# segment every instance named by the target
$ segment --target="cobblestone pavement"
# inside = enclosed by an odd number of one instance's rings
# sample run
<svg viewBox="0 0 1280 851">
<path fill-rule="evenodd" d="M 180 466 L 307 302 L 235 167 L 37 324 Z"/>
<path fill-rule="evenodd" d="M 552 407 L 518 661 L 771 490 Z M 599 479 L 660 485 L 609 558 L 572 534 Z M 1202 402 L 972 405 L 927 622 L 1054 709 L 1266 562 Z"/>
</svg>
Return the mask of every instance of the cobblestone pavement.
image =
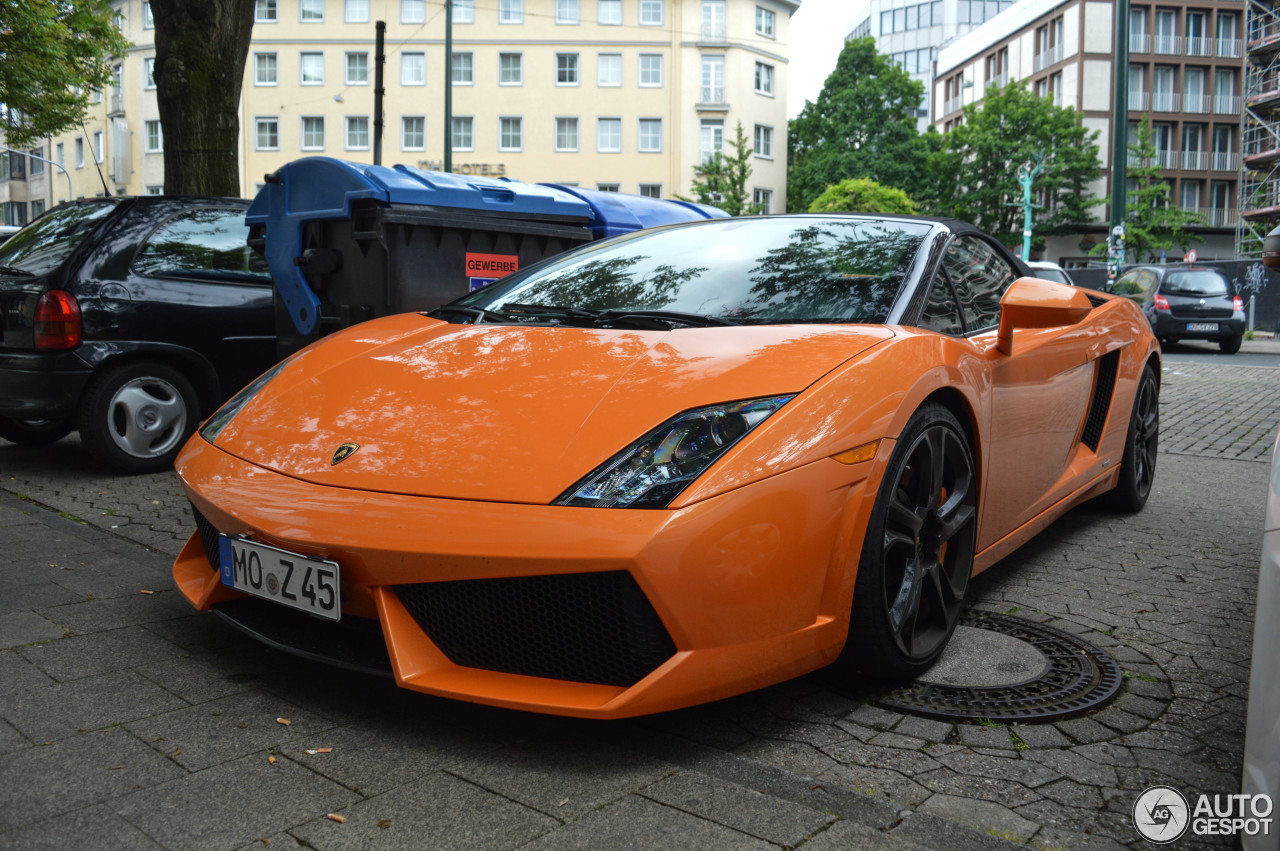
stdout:
<svg viewBox="0 0 1280 851">
<path fill-rule="evenodd" d="M 1138 516 L 1115 517 L 1090 504 L 1077 509 L 974 582 L 972 605 L 1044 622 L 1079 635 L 1110 653 L 1125 669 L 1124 693 L 1113 705 L 1088 717 L 1044 725 L 957 725 L 902 715 L 870 704 L 874 691 L 820 673 L 716 704 L 623 723 L 603 724 L 525 715 L 437 700 L 267 651 L 207 616 L 193 614 L 173 592 L 141 596 L 138 588 L 164 589 L 165 569 L 192 525 L 172 475 L 114 478 L 96 471 L 73 438 L 47 450 L 24 451 L 0 443 L 0 487 L 29 501 L 24 513 L 0 511 L 0 747 L 0 847 L 239 847 L 265 839 L 272 847 L 416 847 L 425 835 L 450 837 L 460 847 L 931 848 L 1139 848 L 1129 813 L 1140 790 L 1165 783 L 1187 794 L 1238 792 L 1263 500 L 1268 476 L 1266 448 L 1280 420 L 1274 370 L 1179 364 L 1164 372 L 1162 453 L 1151 501 Z M 1178 849 L 1215 844 L 1183 838 Z"/>
</svg>

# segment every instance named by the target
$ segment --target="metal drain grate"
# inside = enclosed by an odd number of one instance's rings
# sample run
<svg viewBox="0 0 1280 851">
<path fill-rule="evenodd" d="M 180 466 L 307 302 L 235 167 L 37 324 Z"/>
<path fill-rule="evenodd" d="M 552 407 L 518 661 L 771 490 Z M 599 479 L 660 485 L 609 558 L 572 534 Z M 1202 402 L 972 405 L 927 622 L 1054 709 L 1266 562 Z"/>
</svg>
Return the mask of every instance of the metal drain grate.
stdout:
<svg viewBox="0 0 1280 851">
<path fill-rule="evenodd" d="M 881 706 L 910 714 L 942 719 L 987 719 L 1009 721 L 1046 721 L 1075 717 L 1106 705 L 1118 696 L 1122 683 L 1122 673 L 1116 662 L 1105 652 L 1067 632 L 1020 618 L 985 612 L 972 612 L 960 622 L 965 625 L 1004 634 L 1028 643 L 1044 654 L 1050 664 L 1041 675 L 1025 682 L 996 687 L 970 687 L 919 681 L 886 694 L 875 702 Z"/>
</svg>

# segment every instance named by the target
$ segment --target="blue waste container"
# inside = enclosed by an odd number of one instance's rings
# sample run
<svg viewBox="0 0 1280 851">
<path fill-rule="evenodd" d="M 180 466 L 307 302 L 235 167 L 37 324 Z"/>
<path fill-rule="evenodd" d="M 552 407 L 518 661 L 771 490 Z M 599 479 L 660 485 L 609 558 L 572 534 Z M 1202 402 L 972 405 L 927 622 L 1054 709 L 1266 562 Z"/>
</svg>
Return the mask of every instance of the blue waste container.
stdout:
<svg viewBox="0 0 1280 851">
<path fill-rule="evenodd" d="M 293 161 L 269 176 L 248 211 L 249 243 L 266 257 L 275 282 L 278 353 L 284 357 L 328 333 L 368 319 L 399 312 L 429 310 L 531 264 L 587 242 L 660 224 L 725 216 L 721 210 L 700 205 L 555 185 L 426 171 L 402 165 L 391 167 L 352 163 L 325 157 L 311 157 Z"/>
</svg>

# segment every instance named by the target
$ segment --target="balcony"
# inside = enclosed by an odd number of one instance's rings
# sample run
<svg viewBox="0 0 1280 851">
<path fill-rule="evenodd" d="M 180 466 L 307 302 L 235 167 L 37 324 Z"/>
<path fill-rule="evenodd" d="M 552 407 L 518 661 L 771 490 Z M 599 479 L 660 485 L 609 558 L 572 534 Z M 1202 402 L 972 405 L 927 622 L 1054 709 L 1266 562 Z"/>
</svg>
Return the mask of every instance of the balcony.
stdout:
<svg viewBox="0 0 1280 851">
<path fill-rule="evenodd" d="M 1179 55 L 1182 53 L 1181 48 L 1182 37 L 1171 35 L 1155 35 L 1153 41 L 1155 54 L 1174 55 Z"/>
<path fill-rule="evenodd" d="M 1214 95 L 1214 114 L 1237 115 L 1241 112 L 1241 97 L 1232 95 Z"/>
<path fill-rule="evenodd" d="M 1162 169 L 1175 169 L 1179 167 L 1180 163 L 1180 156 L 1179 152 L 1168 150 L 1158 150 L 1156 154 L 1156 164 Z"/>
<path fill-rule="evenodd" d="M 1002 73 L 988 80 L 986 85 L 989 88 L 993 86 L 999 89 L 1003 89 L 1007 84 L 1009 79 L 1007 73 Z"/>
<path fill-rule="evenodd" d="M 945 101 L 944 105 L 943 114 L 949 114 L 961 111 L 962 107 L 962 98 L 958 96 Z"/>
<path fill-rule="evenodd" d="M 1143 33 L 1130 33 L 1130 47 L 1129 49 L 1131 54 L 1138 53 L 1150 53 L 1152 45 L 1152 35 Z"/>
<path fill-rule="evenodd" d="M 1181 95 L 1176 93 L 1166 92 L 1157 92 L 1152 95 L 1151 111 L 1156 112 L 1181 112 Z M 1131 103 L 1130 108 L 1134 108 Z"/>
<path fill-rule="evenodd" d="M 1231 152 L 1219 152 L 1215 151 L 1212 155 L 1212 170 L 1217 171 L 1235 172 L 1239 170 L 1239 154 Z"/>
<path fill-rule="evenodd" d="M 1210 153 L 1202 151 L 1184 151 L 1182 155 L 1182 166 L 1183 170 L 1187 170 L 1204 171 L 1209 169 Z"/>
<path fill-rule="evenodd" d="M 1213 39 L 1205 37 L 1187 37 L 1185 40 L 1185 55 L 1207 57 L 1213 55 Z"/>
<path fill-rule="evenodd" d="M 695 108 L 710 111 L 724 111 L 728 109 L 725 90 L 724 86 L 701 86 L 700 91 L 700 100 Z"/>
<path fill-rule="evenodd" d="M 1233 227 L 1237 225 L 1239 220 L 1238 210 L 1226 208 L 1204 208 L 1199 211 L 1201 215 L 1205 218 L 1207 226 L 1220 228 L 1227 227 Z"/>
<path fill-rule="evenodd" d="M 1145 112 L 1150 110 L 1150 103 L 1151 97 L 1150 92 L 1130 90 L 1128 97 L 1128 107 L 1130 111 L 1140 111 Z"/>
<path fill-rule="evenodd" d="M 109 114 L 122 114 L 124 111 L 123 94 L 121 89 L 117 88 L 111 91 L 109 102 Z"/>
<path fill-rule="evenodd" d="M 1204 94 L 1185 94 L 1183 97 L 1183 111 L 1189 113 L 1209 113 L 1211 110 L 1211 96 Z"/>
<path fill-rule="evenodd" d="M 701 40 L 704 42 L 722 42 L 726 40 L 726 25 L 723 21 L 717 22 L 713 22 L 703 21 L 701 27 Z"/>
<path fill-rule="evenodd" d="M 1243 39 L 1220 39 L 1215 40 L 1217 41 L 1217 56 L 1223 58 L 1240 58 L 1243 54 Z"/>
</svg>

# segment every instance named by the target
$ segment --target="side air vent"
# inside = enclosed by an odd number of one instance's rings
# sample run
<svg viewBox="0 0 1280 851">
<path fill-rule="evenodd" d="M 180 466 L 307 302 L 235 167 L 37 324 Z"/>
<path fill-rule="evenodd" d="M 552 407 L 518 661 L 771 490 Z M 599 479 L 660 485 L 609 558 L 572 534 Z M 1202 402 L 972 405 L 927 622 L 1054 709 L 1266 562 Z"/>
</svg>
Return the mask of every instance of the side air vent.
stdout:
<svg viewBox="0 0 1280 851">
<path fill-rule="evenodd" d="M 1085 294 L 1094 309 L 1102 306 L 1107 303 L 1107 300 L 1099 296 L 1086 292 Z"/>
<path fill-rule="evenodd" d="M 1097 451 L 1104 429 L 1112 398 L 1117 371 L 1120 352 L 1115 350 L 1097 359 L 1097 377 L 1093 395 L 1081 440 L 1093 452 Z"/>
</svg>

